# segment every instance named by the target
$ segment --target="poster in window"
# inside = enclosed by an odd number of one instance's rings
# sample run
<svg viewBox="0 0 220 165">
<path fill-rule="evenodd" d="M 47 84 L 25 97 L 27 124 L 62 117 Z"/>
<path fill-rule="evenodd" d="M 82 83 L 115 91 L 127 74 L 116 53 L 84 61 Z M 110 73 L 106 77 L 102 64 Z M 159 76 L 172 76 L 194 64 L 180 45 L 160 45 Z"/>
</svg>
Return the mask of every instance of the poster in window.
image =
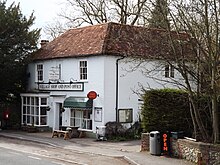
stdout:
<svg viewBox="0 0 220 165">
<path fill-rule="evenodd" d="M 97 122 L 102 122 L 102 107 L 94 107 L 94 120 Z"/>
<path fill-rule="evenodd" d="M 119 122 L 126 122 L 126 111 L 124 110 L 119 110 Z"/>
<path fill-rule="evenodd" d="M 133 119 L 132 120 L 133 113 L 133 109 L 119 109 L 119 122 L 124 123 L 131 123 Z"/>
</svg>

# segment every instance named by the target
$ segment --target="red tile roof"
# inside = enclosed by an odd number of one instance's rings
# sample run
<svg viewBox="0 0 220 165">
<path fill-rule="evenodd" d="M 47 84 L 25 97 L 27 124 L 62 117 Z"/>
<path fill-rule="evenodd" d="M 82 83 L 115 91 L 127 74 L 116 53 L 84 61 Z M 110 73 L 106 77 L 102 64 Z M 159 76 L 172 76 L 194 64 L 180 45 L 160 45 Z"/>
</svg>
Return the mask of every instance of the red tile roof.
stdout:
<svg viewBox="0 0 220 165">
<path fill-rule="evenodd" d="M 114 23 L 106 23 L 97 25 L 84 27 L 80 28 L 71 29 L 67 31 L 63 34 L 45 45 L 32 55 L 33 60 L 44 60 L 58 58 L 79 57 L 83 56 L 102 55 L 109 55 L 132 56 L 143 56 L 151 58 L 158 56 L 166 56 L 171 53 L 167 50 L 168 44 L 164 38 L 166 34 L 167 37 L 166 31 L 157 29 L 150 29 L 142 27 L 136 26 L 125 25 Z M 189 36 L 182 33 L 181 38 L 185 39 Z"/>
</svg>

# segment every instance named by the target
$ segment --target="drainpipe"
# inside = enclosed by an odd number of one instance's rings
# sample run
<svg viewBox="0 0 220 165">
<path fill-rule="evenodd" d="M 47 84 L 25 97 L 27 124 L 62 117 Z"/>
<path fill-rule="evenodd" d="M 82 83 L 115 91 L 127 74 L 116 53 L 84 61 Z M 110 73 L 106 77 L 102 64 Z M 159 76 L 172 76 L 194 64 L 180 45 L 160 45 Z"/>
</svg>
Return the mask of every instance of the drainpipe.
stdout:
<svg viewBox="0 0 220 165">
<path fill-rule="evenodd" d="M 118 64 L 119 66 L 119 61 L 125 58 L 124 56 L 122 57 L 117 59 L 116 62 L 116 103 L 115 107 L 116 113 L 116 122 L 119 122 L 119 118 L 118 105 L 118 100 L 119 96 L 118 98 L 119 92 L 119 69 Z"/>
</svg>

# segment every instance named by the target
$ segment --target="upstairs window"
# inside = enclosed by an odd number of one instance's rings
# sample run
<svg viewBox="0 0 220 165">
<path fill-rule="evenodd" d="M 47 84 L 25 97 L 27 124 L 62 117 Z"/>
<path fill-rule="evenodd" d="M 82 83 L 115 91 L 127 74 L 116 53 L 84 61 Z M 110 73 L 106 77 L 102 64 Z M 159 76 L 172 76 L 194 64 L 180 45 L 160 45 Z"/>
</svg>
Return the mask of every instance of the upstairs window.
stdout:
<svg viewBox="0 0 220 165">
<path fill-rule="evenodd" d="M 38 81 L 43 81 L 43 64 L 37 64 L 37 70 L 36 68 L 37 76 L 37 81 L 40 82 Z"/>
<path fill-rule="evenodd" d="M 80 61 L 80 80 L 87 80 L 87 61 Z"/>
<path fill-rule="evenodd" d="M 165 77 L 167 78 L 172 77 L 170 78 L 174 78 L 174 66 L 170 64 L 166 64 L 168 65 L 165 65 Z"/>
</svg>

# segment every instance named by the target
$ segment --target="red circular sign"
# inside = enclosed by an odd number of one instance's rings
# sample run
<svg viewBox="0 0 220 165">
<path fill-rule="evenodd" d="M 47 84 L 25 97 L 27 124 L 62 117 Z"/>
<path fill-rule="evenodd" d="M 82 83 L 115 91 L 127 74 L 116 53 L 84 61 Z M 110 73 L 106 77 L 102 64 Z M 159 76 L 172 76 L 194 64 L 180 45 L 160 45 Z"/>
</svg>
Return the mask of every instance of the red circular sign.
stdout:
<svg viewBox="0 0 220 165">
<path fill-rule="evenodd" d="M 97 93 L 94 91 L 90 91 L 87 95 L 88 98 L 91 99 L 95 99 L 97 97 Z"/>
</svg>

